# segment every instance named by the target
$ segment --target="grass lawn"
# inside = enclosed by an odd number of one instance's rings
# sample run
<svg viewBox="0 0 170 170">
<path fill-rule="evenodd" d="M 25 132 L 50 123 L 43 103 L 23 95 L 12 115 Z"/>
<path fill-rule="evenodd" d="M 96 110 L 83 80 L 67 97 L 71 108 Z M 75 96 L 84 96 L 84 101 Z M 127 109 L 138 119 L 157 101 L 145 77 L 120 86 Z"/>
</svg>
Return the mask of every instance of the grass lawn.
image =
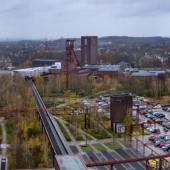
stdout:
<svg viewBox="0 0 170 170">
<path fill-rule="evenodd" d="M 7 135 L 7 143 L 9 143 L 10 144 L 12 140 L 12 135 L 14 126 L 13 125 L 10 121 L 6 121 L 5 124 Z"/>
<path fill-rule="evenodd" d="M 162 99 L 165 103 L 166 102 L 170 103 L 170 96 L 163 96 Z"/>
<path fill-rule="evenodd" d="M 84 139 L 81 134 L 77 133 L 79 134 L 76 136 L 76 140 L 79 141 L 83 141 Z"/>
<path fill-rule="evenodd" d="M 94 144 L 93 146 L 99 151 L 101 152 L 102 151 L 107 150 L 102 146 L 104 145 L 98 144 Z"/>
<path fill-rule="evenodd" d="M 86 135 L 84 136 L 87 137 L 87 140 L 92 140 L 92 138 L 90 136 Z"/>
<path fill-rule="evenodd" d="M 84 152 L 88 152 L 93 151 L 92 148 L 88 145 L 82 145 L 81 147 Z"/>
<path fill-rule="evenodd" d="M 97 139 L 103 139 L 110 138 L 110 136 L 108 136 L 105 132 L 101 130 L 89 129 L 87 131 L 89 134 Z"/>
<path fill-rule="evenodd" d="M 122 147 L 117 143 L 113 142 L 111 143 L 106 144 L 109 148 L 114 150 L 119 149 Z"/>
<path fill-rule="evenodd" d="M 142 128 L 140 127 L 135 127 L 133 130 L 133 134 L 136 135 L 142 135 Z"/>
<path fill-rule="evenodd" d="M 68 124 L 67 123 L 68 130 L 69 128 L 70 133 L 72 133 L 77 141 L 83 141 L 84 139 L 78 129 L 77 130 L 77 134 L 75 135 L 76 134 L 72 132 L 75 132 L 75 129 Z"/>
<path fill-rule="evenodd" d="M 151 133 L 147 130 L 145 128 L 144 133 L 144 135 L 150 135 Z"/>
<path fill-rule="evenodd" d="M 62 124 L 57 120 L 57 122 L 66 140 L 69 142 L 71 141 L 71 139 L 69 135 L 65 130 Z"/>
</svg>

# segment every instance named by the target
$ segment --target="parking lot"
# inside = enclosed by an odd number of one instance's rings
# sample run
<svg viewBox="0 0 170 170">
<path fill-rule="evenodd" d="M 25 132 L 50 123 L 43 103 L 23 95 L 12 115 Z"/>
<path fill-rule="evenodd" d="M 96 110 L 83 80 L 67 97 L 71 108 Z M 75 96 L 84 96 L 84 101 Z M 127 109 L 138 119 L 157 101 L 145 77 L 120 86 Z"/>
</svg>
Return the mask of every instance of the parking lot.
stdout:
<svg viewBox="0 0 170 170">
<path fill-rule="evenodd" d="M 139 124 L 143 127 L 145 132 L 144 135 L 139 135 L 138 138 L 140 140 L 149 147 L 154 150 L 159 154 L 165 154 L 166 152 L 170 152 L 170 104 L 165 104 L 155 103 L 148 100 L 143 97 L 134 97 L 133 100 L 133 114 L 132 114 L 134 122 L 137 124 Z M 110 112 L 109 108 L 110 104 L 110 97 L 108 96 L 99 96 L 93 101 L 93 105 L 95 103 L 99 112 L 101 108 L 102 110 L 105 114 L 105 116 L 111 117 L 110 116 Z M 84 101 L 86 105 L 87 104 L 90 105 L 91 101 Z"/>
<path fill-rule="evenodd" d="M 152 150 L 159 154 L 164 154 L 170 152 L 170 104 L 162 104 L 150 102 L 150 101 L 143 98 L 139 100 L 135 100 L 134 105 L 134 109 L 137 109 L 138 107 L 139 114 L 136 112 L 136 119 L 138 119 L 137 121 L 144 129 L 148 134 L 138 136 L 138 139 L 142 142 Z"/>
<path fill-rule="evenodd" d="M 170 104 L 162 104 L 154 102 L 149 101 L 151 100 L 146 99 L 143 97 L 134 97 L 133 100 L 133 114 L 132 112 L 133 123 L 138 125 L 142 128 L 144 133 L 141 133 L 137 135 L 133 135 L 132 140 L 132 145 L 133 149 L 139 151 L 138 154 L 141 158 L 142 156 L 159 155 L 164 155 L 168 153 L 170 153 Z M 103 114 L 109 118 L 110 118 L 110 97 L 108 96 L 100 96 L 92 100 L 83 100 L 84 105 L 91 105 L 91 104 L 95 105 L 99 115 L 101 113 Z M 104 160 L 108 160 L 113 159 L 113 157 L 111 152 L 102 152 L 100 158 L 102 157 Z M 117 150 L 117 155 L 124 157 L 130 158 L 129 151 L 125 153 L 122 150 L 120 151 Z M 135 163 L 137 164 L 130 164 L 131 169 L 132 168 L 137 169 L 143 168 L 143 164 L 141 163 L 142 164 Z M 166 167 L 170 165 L 170 158 L 166 158 Z M 116 169 L 122 169 L 127 168 L 126 165 L 120 166 L 122 167 L 116 167 Z M 92 160 L 93 156 L 95 159 L 95 156 L 90 153 L 89 152 L 88 158 L 89 156 Z M 117 159 L 122 159 L 118 157 Z M 155 160 L 158 161 L 159 163 L 159 160 Z"/>
</svg>

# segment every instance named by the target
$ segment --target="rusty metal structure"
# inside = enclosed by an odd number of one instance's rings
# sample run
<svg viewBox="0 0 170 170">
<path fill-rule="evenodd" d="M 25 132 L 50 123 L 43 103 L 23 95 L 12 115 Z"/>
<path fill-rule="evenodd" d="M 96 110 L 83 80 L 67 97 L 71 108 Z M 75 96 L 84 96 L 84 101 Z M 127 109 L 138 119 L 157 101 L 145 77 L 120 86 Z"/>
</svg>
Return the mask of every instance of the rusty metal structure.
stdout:
<svg viewBox="0 0 170 170">
<path fill-rule="evenodd" d="M 130 94 L 114 94 L 110 96 L 110 113 L 111 127 L 112 129 L 116 129 L 116 127 L 115 127 L 117 123 L 121 123 L 123 122 L 125 117 L 127 114 L 131 115 L 132 113 L 132 95 Z"/>
<path fill-rule="evenodd" d="M 130 163 L 139 162 L 145 161 L 146 162 L 145 166 L 146 170 L 149 170 L 151 168 L 148 163 L 149 163 L 149 160 L 153 160 L 158 159 L 159 161 L 159 166 L 158 170 L 163 170 L 162 165 L 163 160 L 166 158 L 170 157 L 170 154 L 166 154 L 162 155 L 152 155 L 144 157 L 131 159 L 127 160 L 116 160 L 104 162 L 90 163 L 85 165 L 88 167 L 97 167 L 106 166 L 110 166 L 110 170 L 113 170 L 115 165 L 120 164 Z"/>
<path fill-rule="evenodd" d="M 66 77 L 66 89 L 69 89 L 69 78 L 71 73 L 75 72 L 77 67 L 80 67 L 81 69 L 81 66 L 78 59 L 74 49 L 74 40 L 70 39 L 67 39 L 66 42 L 66 50 L 65 48 L 66 53 L 66 57 L 64 63 L 64 69 Z"/>
</svg>

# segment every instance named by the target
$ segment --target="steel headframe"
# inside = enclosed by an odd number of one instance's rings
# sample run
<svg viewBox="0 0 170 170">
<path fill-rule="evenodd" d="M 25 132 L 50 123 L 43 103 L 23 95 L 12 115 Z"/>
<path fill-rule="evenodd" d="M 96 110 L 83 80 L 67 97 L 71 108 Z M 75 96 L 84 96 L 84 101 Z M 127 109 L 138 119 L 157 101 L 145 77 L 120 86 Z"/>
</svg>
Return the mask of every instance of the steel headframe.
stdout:
<svg viewBox="0 0 170 170">
<path fill-rule="evenodd" d="M 65 48 L 66 54 L 65 64 L 66 78 L 66 89 L 70 88 L 69 87 L 69 76 L 70 72 L 74 71 L 76 69 L 75 67 L 79 66 L 81 69 L 81 66 L 76 54 L 74 48 L 74 44 L 75 40 L 71 39 L 67 39 L 66 42 L 66 50 Z M 74 68 L 70 68 L 72 67 L 72 64 L 74 64 Z"/>
</svg>

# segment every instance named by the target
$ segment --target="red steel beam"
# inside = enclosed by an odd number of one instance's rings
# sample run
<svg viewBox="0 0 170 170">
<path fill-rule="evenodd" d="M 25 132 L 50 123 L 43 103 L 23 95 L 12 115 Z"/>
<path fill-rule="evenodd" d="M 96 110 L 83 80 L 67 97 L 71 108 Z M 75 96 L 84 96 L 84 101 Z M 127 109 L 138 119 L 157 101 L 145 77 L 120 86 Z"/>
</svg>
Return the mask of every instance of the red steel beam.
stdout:
<svg viewBox="0 0 170 170">
<path fill-rule="evenodd" d="M 154 156 L 150 156 L 138 158 L 126 160 L 117 160 L 102 162 L 90 163 L 86 164 L 87 167 L 91 167 L 102 166 L 112 166 L 118 164 L 130 163 L 143 161 L 147 161 L 153 159 L 161 159 L 165 158 L 170 157 L 170 154 L 166 154 L 164 155 Z"/>
</svg>

